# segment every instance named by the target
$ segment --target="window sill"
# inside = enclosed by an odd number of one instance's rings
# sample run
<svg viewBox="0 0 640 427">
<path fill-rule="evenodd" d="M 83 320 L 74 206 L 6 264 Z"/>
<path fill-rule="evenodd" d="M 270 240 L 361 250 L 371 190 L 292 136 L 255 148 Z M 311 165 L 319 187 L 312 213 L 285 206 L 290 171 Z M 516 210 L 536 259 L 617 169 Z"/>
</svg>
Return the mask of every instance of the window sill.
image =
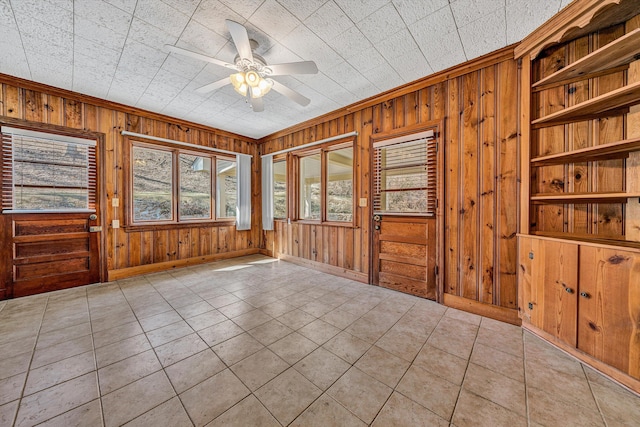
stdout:
<svg viewBox="0 0 640 427">
<path fill-rule="evenodd" d="M 168 223 L 140 224 L 124 225 L 122 228 L 127 232 L 153 231 L 158 230 L 165 230 L 176 229 L 193 228 L 216 227 L 231 226 L 235 226 L 236 222 L 235 218 L 233 219 L 228 219 L 212 221 L 194 222 Z"/>
<path fill-rule="evenodd" d="M 310 220 L 296 220 L 291 222 L 291 224 L 300 224 L 315 225 L 322 226 L 341 227 L 355 229 L 361 228 L 351 222 L 347 222 L 325 221 L 325 222 Z M 275 220 L 285 223 L 287 223 L 287 220 Z"/>
</svg>

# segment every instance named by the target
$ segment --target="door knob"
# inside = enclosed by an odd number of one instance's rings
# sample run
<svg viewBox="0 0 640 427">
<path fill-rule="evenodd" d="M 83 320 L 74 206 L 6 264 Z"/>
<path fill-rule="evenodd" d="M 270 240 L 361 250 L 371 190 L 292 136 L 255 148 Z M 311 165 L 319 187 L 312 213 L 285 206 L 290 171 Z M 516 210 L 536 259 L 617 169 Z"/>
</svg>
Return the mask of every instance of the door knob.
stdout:
<svg viewBox="0 0 640 427">
<path fill-rule="evenodd" d="M 379 215 L 374 215 L 374 218 L 373 216 L 374 221 L 378 221 L 377 222 L 381 220 L 381 216 Z"/>
<path fill-rule="evenodd" d="M 380 230 L 380 225 L 375 224 L 377 225 L 374 226 L 375 230 Z"/>
<path fill-rule="evenodd" d="M 89 217 L 90 220 L 95 220 L 97 219 L 97 215 L 95 214 L 91 214 Z"/>
<path fill-rule="evenodd" d="M 572 294 L 574 293 L 574 290 L 572 288 L 566 287 L 565 290 L 567 293 Z"/>
<path fill-rule="evenodd" d="M 589 293 L 582 291 L 584 292 L 580 292 L 580 296 L 586 299 L 589 299 L 591 297 Z"/>
</svg>

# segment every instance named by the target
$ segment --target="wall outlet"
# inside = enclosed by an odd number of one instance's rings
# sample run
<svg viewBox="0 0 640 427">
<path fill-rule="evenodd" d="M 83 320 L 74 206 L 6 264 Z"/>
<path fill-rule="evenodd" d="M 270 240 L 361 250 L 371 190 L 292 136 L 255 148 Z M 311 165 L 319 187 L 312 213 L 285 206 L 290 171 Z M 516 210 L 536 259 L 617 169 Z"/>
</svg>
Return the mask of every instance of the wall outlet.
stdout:
<svg viewBox="0 0 640 427">
<path fill-rule="evenodd" d="M 367 205 L 367 198 L 360 198 L 359 201 L 359 207 L 366 207 Z"/>
<path fill-rule="evenodd" d="M 120 224 L 119 220 L 112 220 L 112 227 L 113 229 L 117 229 L 120 228 Z"/>
<path fill-rule="evenodd" d="M 119 198 L 113 198 L 112 201 L 112 207 L 119 207 Z"/>
</svg>

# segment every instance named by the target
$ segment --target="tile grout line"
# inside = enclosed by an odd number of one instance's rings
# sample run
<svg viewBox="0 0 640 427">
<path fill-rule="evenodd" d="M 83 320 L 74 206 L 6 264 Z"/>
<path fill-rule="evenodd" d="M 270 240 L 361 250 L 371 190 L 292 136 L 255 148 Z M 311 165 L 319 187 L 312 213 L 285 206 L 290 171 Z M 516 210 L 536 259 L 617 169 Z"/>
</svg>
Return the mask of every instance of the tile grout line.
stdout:
<svg viewBox="0 0 640 427">
<path fill-rule="evenodd" d="M 591 394 L 593 398 L 599 413 L 602 419 L 604 426 L 608 426 L 608 424 L 605 416 L 598 399 L 597 398 L 595 394 L 590 380 L 585 368 L 584 364 L 580 363 L 580 366 L 587 381 L 588 386 Z"/>
<path fill-rule="evenodd" d="M 24 383 L 21 391 L 17 408 L 13 418 L 12 426 L 17 422 L 20 411 L 21 404 L 24 397 L 24 394 L 28 380 L 36 350 L 38 341 L 49 302 L 50 296 L 47 296 L 46 299 L 40 320 L 40 324 L 36 333 L 36 339 L 34 343 L 29 362 L 26 372 Z"/>
</svg>

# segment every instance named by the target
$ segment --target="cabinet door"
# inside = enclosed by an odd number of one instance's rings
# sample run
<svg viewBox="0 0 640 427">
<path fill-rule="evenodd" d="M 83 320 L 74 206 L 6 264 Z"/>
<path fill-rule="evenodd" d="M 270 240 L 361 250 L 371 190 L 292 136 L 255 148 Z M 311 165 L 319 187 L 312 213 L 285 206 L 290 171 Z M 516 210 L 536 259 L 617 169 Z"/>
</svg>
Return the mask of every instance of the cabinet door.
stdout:
<svg viewBox="0 0 640 427">
<path fill-rule="evenodd" d="M 578 245 L 573 243 L 566 243 L 533 238 L 521 237 L 519 241 L 519 252 L 520 310 L 522 321 L 528 321 L 534 326 L 574 346 L 576 345 L 577 329 L 577 269 Z"/>
<path fill-rule="evenodd" d="M 600 360 L 636 378 L 640 378 L 640 255 L 636 253 L 596 247 L 580 246 L 580 285 L 578 337 L 578 348 Z"/>
<path fill-rule="evenodd" d="M 578 262 L 578 245 L 573 243 L 567 243 L 552 241 L 541 241 L 539 247 L 539 254 L 534 254 L 534 260 L 542 278 L 542 284 L 538 288 L 538 300 L 542 307 L 536 317 L 537 326 L 572 346 L 576 345 L 577 336 Z"/>
</svg>

